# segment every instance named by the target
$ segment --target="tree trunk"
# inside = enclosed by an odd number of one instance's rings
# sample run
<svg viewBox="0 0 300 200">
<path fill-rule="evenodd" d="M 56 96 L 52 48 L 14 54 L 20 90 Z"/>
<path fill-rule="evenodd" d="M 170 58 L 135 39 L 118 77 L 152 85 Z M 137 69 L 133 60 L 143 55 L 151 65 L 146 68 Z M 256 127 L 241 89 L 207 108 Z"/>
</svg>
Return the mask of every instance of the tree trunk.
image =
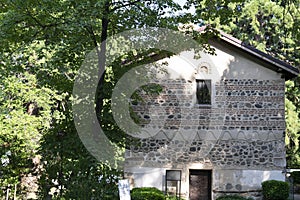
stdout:
<svg viewBox="0 0 300 200">
<path fill-rule="evenodd" d="M 102 26 L 100 42 L 101 42 L 100 47 L 100 51 L 98 47 L 95 48 L 97 48 L 99 72 L 100 79 L 98 83 L 95 100 L 96 98 L 96 106 L 95 110 L 99 121 L 101 120 L 101 113 L 103 106 L 104 93 L 103 89 L 105 74 L 106 54 L 106 41 L 108 34 L 108 27 L 109 21 L 108 17 L 109 11 L 109 1 L 106 1 L 105 4 L 104 11 L 102 19 Z"/>
</svg>

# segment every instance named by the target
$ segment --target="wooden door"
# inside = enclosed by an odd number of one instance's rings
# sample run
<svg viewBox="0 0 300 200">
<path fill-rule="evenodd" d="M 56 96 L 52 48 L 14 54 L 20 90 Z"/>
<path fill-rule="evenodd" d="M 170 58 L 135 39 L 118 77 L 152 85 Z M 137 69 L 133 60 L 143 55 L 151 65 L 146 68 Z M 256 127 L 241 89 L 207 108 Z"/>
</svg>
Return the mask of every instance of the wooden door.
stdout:
<svg viewBox="0 0 300 200">
<path fill-rule="evenodd" d="M 211 170 L 190 170 L 189 179 L 189 190 L 190 200 L 211 200 L 211 174 L 212 176 Z"/>
</svg>

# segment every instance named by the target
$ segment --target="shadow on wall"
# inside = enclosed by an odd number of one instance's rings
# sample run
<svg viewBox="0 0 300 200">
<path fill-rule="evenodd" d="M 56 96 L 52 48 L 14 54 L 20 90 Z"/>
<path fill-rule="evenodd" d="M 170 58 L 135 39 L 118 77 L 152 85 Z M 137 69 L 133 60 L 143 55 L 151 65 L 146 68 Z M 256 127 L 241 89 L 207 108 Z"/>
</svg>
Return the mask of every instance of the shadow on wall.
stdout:
<svg viewBox="0 0 300 200">
<path fill-rule="evenodd" d="M 227 50 L 229 54 L 232 54 L 234 58 L 229 62 L 228 66 L 229 67 L 224 70 L 221 80 L 232 79 L 246 79 L 267 80 L 274 80 L 281 79 L 280 75 L 277 73 L 265 67 L 261 64 L 256 63 L 255 60 L 252 59 L 246 55 L 236 54 L 238 53 L 228 50 Z"/>
</svg>

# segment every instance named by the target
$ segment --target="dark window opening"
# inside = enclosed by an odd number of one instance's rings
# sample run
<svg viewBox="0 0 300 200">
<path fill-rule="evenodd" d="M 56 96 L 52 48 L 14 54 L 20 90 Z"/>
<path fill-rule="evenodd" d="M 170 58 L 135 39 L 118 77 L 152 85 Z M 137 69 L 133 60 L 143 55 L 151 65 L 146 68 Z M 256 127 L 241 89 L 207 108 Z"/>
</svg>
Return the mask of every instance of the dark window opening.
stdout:
<svg viewBox="0 0 300 200">
<path fill-rule="evenodd" d="M 211 80 L 203 80 L 199 79 L 197 80 L 196 81 L 197 86 L 196 94 L 197 100 L 197 104 L 205 104 L 210 105 L 211 103 Z"/>
<path fill-rule="evenodd" d="M 177 199 L 181 196 L 181 170 L 166 170 L 165 190 L 165 194 L 169 194 L 174 195 L 178 198 Z"/>
</svg>

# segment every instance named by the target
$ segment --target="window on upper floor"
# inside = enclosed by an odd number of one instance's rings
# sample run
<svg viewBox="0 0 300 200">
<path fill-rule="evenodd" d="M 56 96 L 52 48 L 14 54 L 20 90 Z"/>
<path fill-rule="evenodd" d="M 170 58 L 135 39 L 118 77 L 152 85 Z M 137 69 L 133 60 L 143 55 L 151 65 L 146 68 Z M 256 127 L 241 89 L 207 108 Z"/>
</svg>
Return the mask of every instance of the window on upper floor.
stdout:
<svg viewBox="0 0 300 200">
<path fill-rule="evenodd" d="M 197 104 L 204 105 L 211 105 L 211 80 L 197 79 L 196 80 L 196 92 Z"/>
</svg>

